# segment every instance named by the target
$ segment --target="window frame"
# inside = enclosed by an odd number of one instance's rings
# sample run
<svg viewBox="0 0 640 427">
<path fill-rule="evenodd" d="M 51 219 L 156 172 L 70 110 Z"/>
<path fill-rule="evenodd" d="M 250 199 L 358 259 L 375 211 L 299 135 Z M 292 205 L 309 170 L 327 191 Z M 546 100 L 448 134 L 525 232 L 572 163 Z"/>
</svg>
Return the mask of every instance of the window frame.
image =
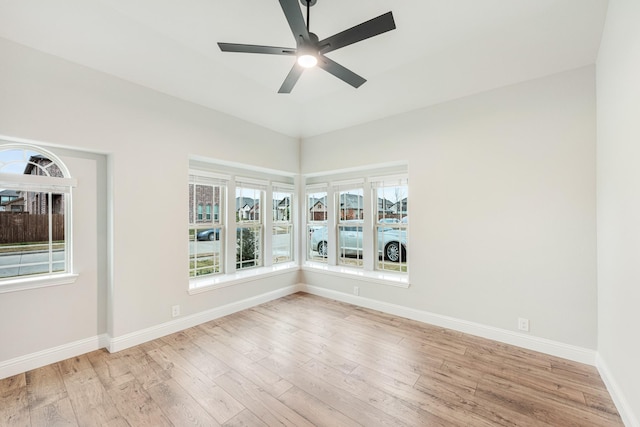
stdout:
<svg viewBox="0 0 640 427">
<path fill-rule="evenodd" d="M 328 184 L 323 183 L 312 185 L 305 185 L 305 196 L 305 239 L 306 243 L 305 262 L 312 262 L 328 264 L 329 256 L 328 248 L 330 247 L 329 242 L 330 237 L 328 220 L 329 216 L 329 191 Z M 324 219 L 318 220 L 315 219 L 315 210 L 312 216 L 312 210 L 317 203 L 324 199 Z M 320 234 L 313 234 L 320 233 L 326 234 L 326 250 L 324 255 L 315 250 L 318 243 L 316 239 L 325 237 Z M 310 199 L 311 195 L 319 195 L 324 194 L 322 197 L 314 197 L 315 202 L 310 205 Z M 318 255 L 314 257 L 311 252 L 318 252 Z"/>
<path fill-rule="evenodd" d="M 73 262 L 73 213 L 73 188 L 77 186 L 77 180 L 71 176 L 68 169 L 62 160 L 52 152 L 42 147 L 29 144 L 7 142 L 0 139 L 0 151 L 7 151 L 14 150 L 23 151 L 23 159 L 18 162 L 28 162 L 32 154 L 26 157 L 26 153 L 34 153 L 47 159 L 51 162 L 46 166 L 34 165 L 44 170 L 55 165 L 62 175 L 62 177 L 46 175 L 30 175 L 2 172 L 2 168 L 14 162 L 8 162 L 0 165 L 0 188 L 30 193 L 45 193 L 47 198 L 48 236 L 47 243 L 49 256 L 47 262 L 49 267 L 47 272 L 4 277 L 0 279 L 0 293 L 9 292 L 74 283 L 79 275 L 74 273 Z M 64 240 L 63 248 L 64 252 L 63 270 L 54 272 L 53 265 L 60 262 L 54 262 L 53 255 L 53 236 L 52 232 L 53 198 L 55 194 L 61 194 L 63 202 Z"/>
</svg>

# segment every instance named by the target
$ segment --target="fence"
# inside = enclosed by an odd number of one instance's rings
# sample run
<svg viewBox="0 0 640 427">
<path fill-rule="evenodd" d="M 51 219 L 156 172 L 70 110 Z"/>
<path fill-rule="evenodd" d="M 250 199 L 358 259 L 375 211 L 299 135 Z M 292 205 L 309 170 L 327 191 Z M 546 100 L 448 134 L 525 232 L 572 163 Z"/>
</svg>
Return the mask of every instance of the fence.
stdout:
<svg viewBox="0 0 640 427">
<path fill-rule="evenodd" d="M 0 244 L 10 244 L 32 242 L 40 242 L 49 240 L 49 217 L 45 214 L 32 214 L 25 212 L 0 212 Z M 52 214 L 52 241 L 64 241 L 64 214 Z"/>
</svg>

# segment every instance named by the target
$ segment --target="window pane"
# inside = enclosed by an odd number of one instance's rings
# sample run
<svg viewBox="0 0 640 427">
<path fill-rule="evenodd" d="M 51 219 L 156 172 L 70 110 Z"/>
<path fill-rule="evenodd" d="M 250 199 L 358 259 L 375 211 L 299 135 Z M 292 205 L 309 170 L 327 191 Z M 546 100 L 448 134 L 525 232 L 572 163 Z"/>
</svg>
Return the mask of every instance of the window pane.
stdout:
<svg viewBox="0 0 640 427">
<path fill-rule="evenodd" d="M 338 264 L 343 265 L 354 266 L 359 267 L 363 265 L 362 254 L 363 256 L 363 240 L 362 238 L 363 226 L 346 226 L 338 225 Z"/>
<path fill-rule="evenodd" d="M 290 222 L 291 218 L 291 207 L 292 193 L 286 192 L 273 192 L 273 200 L 272 204 L 273 208 L 273 222 Z"/>
<path fill-rule="evenodd" d="M 31 192 L 20 192 L 20 198 L 12 201 L 11 209 L 0 212 L 0 278 L 12 277 L 65 271 L 67 264 L 67 253 L 65 241 L 65 203 L 63 194 Z"/>
<path fill-rule="evenodd" d="M 236 190 L 236 218 L 238 222 L 261 222 L 260 210 L 261 210 L 260 206 L 261 190 L 257 189 L 237 187 Z"/>
<path fill-rule="evenodd" d="M 189 228 L 189 276 L 194 277 L 209 274 L 213 274 L 222 272 L 222 262 L 221 228 L 200 229 L 194 228 Z"/>
<path fill-rule="evenodd" d="M 242 269 L 254 267 L 261 265 L 261 239 L 260 226 L 253 226 L 237 227 L 237 241 L 236 264 L 236 269 Z"/>
<path fill-rule="evenodd" d="M 382 186 L 377 189 L 378 209 L 378 213 L 377 217 L 379 223 L 395 223 L 402 222 L 407 223 L 408 187 L 405 185 L 395 185 L 391 186 Z"/>
<path fill-rule="evenodd" d="M 290 224 L 273 225 L 272 245 L 273 259 L 273 263 L 278 263 L 291 261 L 293 258 L 292 254 L 293 240 L 293 226 Z"/>
<path fill-rule="evenodd" d="M 197 219 L 196 223 L 200 223 L 211 222 L 210 218 L 207 220 L 204 214 L 204 206 L 214 204 L 214 186 L 209 185 L 195 184 L 195 203 L 197 207 Z"/>
<path fill-rule="evenodd" d="M 362 220 L 364 216 L 363 190 L 362 188 L 345 191 L 339 191 L 339 211 L 339 221 L 352 220 Z"/>
<path fill-rule="evenodd" d="M 325 192 L 317 192 L 313 193 L 308 193 L 307 196 L 308 222 L 327 222 L 327 209 L 326 205 L 327 193 Z"/>
<path fill-rule="evenodd" d="M 379 257 L 377 268 L 380 270 L 404 272 L 408 272 L 406 255 L 407 241 L 407 231 L 405 227 L 401 225 L 393 226 L 387 224 L 376 226 L 377 233 L 376 239 Z"/>
</svg>

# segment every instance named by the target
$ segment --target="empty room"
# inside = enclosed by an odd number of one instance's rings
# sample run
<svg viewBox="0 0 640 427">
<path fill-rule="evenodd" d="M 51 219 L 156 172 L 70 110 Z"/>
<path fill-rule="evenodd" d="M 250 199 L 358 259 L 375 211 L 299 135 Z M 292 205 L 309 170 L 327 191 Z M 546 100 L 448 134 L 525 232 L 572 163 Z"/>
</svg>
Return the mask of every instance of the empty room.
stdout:
<svg viewBox="0 0 640 427">
<path fill-rule="evenodd" d="M 640 426 L 640 295 L 640 25 L 640 3 L 636 0 L 451 0 L 339 2 L 328 0 L 221 1 L 217 0 L 6 0 L 0 2 L 0 425 L 5 426 L 273 426 Z"/>
</svg>

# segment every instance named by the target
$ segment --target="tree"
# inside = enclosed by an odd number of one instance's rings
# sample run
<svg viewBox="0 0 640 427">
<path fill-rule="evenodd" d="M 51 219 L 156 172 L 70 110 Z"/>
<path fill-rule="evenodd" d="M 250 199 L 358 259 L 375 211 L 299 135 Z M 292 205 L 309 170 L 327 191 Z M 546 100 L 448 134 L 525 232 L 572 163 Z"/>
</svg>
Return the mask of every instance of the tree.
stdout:
<svg viewBox="0 0 640 427">
<path fill-rule="evenodd" d="M 242 227 L 237 229 L 236 263 L 236 267 L 240 269 L 256 265 L 259 257 L 259 240 L 257 235 L 258 231 L 249 227 Z"/>
</svg>

